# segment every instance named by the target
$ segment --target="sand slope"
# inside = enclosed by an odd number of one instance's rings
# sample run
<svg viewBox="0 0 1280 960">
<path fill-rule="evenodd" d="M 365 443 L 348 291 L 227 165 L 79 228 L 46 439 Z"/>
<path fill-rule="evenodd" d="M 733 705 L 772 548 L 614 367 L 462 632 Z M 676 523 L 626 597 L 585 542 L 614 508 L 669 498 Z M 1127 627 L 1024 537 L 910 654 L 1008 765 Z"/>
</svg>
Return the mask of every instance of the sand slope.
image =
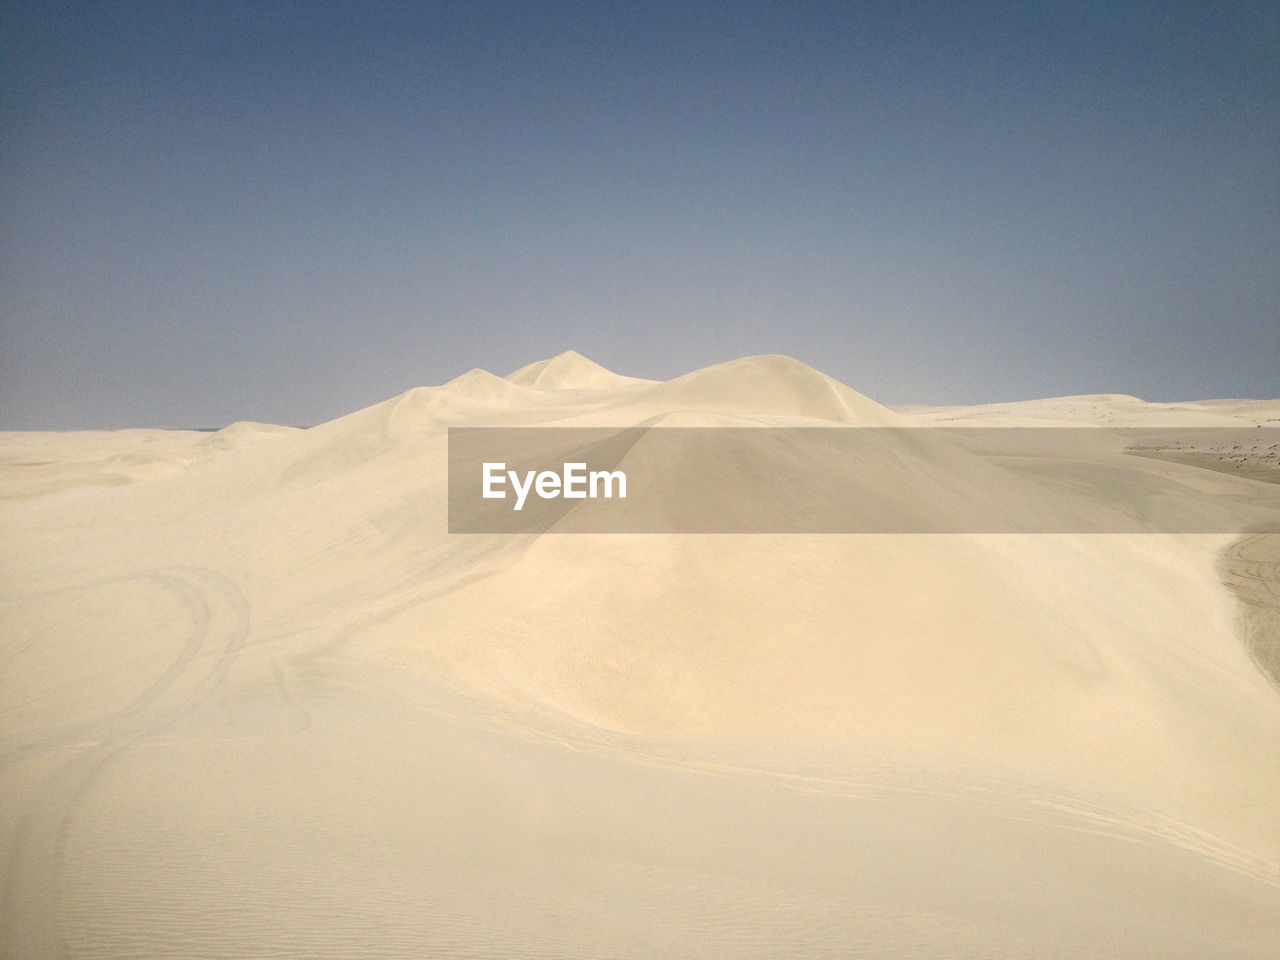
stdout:
<svg viewBox="0 0 1280 960">
<path fill-rule="evenodd" d="M 1241 594 L 1260 610 L 1276 595 L 1267 544 L 1230 535 L 447 535 L 445 429 L 460 425 L 798 425 L 1061 424 L 1231 426 L 1278 421 L 1280 402 L 1150 404 L 1124 397 L 1083 397 L 976 408 L 890 410 L 788 357 L 743 358 L 660 383 L 619 376 L 572 352 L 500 377 L 476 370 L 305 431 L 242 423 L 218 432 L 0 434 L 0 853 L 0 956 L 31 957 L 405 956 L 1266 957 L 1280 938 L 1280 691 L 1256 660 L 1275 648 L 1273 615 L 1242 619 Z M 953 488 L 964 479 L 1031 497 L 1036 477 L 1121 476 L 1078 446 L 1011 463 L 967 452 L 892 474 L 898 494 L 960 510 Z M 1126 457 L 1123 484 L 1202 500 L 1206 511 L 1241 500 L 1273 503 L 1277 486 L 1192 463 Z M 867 496 L 888 496 L 882 475 L 849 478 Z M 1086 486 L 1072 509 L 1094 509 Z"/>
</svg>

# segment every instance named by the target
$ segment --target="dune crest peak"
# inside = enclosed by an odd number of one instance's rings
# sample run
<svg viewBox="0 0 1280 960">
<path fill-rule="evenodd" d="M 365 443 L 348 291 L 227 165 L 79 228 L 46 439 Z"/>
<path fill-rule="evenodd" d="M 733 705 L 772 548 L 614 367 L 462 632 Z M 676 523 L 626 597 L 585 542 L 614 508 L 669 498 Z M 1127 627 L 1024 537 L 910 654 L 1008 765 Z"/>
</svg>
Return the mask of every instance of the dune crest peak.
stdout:
<svg viewBox="0 0 1280 960">
<path fill-rule="evenodd" d="M 509 374 L 505 379 L 519 385 L 545 390 L 594 390 L 611 389 L 646 384 L 652 381 L 617 374 L 574 350 L 570 349 L 550 358 L 528 364 Z"/>
<path fill-rule="evenodd" d="M 670 409 L 711 411 L 876 426 L 899 426 L 904 422 L 892 411 L 841 382 L 802 362 L 786 355 L 770 354 L 744 357 L 698 369 L 658 385 L 649 394 Z"/>
</svg>

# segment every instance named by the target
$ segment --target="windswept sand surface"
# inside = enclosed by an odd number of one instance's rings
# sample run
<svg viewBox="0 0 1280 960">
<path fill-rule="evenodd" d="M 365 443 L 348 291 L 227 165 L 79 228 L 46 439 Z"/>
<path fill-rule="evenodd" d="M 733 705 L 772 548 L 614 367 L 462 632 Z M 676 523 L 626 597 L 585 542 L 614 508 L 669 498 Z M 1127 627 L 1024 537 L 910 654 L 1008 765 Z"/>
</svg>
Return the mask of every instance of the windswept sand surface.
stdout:
<svg viewBox="0 0 1280 960">
<path fill-rule="evenodd" d="M 1245 534 L 1246 520 L 1280 508 L 1270 444 L 1217 451 L 1211 439 L 1144 450 L 1056 448 L 1047 429 L 1036 447 L 908 469 L 911 497 L 943 504 L 955 483 L 980 482 L 1049 510 L 1055 489 L 1103 512 L 1168 497 L 1241 522 L 1216 534 L 450 535 L 445 531 L 448 426 L 1039 426 L 1276 428 L 1280 401 L 1155 404 L 1111 395 L 979 407 L 889 409 L 786 357 L 746 358 L 661 383 L 617 376 L 572 353 L 499 377 L 478 370 L 307 430 L 241 422 L 218 432 L 140 431 L 0 435 L 0 957 L 841 957 L 1266 958 L 1280 945 L 1280 683 L 1276 681 L 1280 537 Z M 851 496 L 884 497 L 873 472 L 849 478 Z"/>
</svg>

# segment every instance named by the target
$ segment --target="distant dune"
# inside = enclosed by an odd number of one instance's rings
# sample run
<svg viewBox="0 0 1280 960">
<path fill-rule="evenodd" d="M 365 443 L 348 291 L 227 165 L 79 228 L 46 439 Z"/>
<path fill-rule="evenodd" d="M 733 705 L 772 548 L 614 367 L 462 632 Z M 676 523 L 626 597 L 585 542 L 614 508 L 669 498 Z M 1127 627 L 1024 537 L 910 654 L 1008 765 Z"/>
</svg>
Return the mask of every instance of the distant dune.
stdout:
<svg viewBox="0 0 1280 960">
<path fill-rule="evenodd" d="M 501 377 L 478 369 L 305 430 L 242 422 L 220 430 L 0 434 L 0 845 L 0 955 L 7 957 L 1074 957 L 1261 958 L 1280 944 L 1280 537 L 1249 533 L 1247 518 L 1280 515 L 1280 400 L 1155 403 L 1109 394 L 979 406 L 889 408 L 786 356 L 745 357 L 662 382 L 620 376 L 571 351 Z M 1036 490 L 1060 489 L 1078 513 L 1175 503 L 1223 520 L 1220 533 L 900 534 L 577 534 L 506 534 L 448 534 L 447 428 L 464 426 L 627 427 L 641 426 L 1038 427 L 1030 446 L 927 457 L 905 443 L 848 474 L 850 496 L 870 511 L 922 503 L 947 516 L 982 510 L 965 489 L 1034 511 Z M 1117 447 L 1107 429 L 1172 429 L 1143 450 Z M 1215 446 L 1214 429 L 1257 430 L 1258 440 Z M 1066 429 L 1096 426 L 1098 450 Z"/>
</svg>

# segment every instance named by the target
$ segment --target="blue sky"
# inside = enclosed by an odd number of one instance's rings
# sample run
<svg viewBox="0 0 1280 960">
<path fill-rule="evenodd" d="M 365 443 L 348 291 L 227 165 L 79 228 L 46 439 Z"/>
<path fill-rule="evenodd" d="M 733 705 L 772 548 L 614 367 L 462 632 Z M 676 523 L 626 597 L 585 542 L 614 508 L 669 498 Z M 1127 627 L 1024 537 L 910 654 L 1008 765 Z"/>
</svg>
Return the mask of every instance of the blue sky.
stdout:
<svg viewBox="0 0 1280 960">
<path fill-rule="evenodd" d="M 748 3 L 735 4 L 475 3 L 2 3 L 0 25 L 0 428 L 216 425 L 240 419 L 311 424 L 478 366 L 500 373 L 571 347 L 622 373 L 664 378 L 748 353 L 790 353 L 883 402 L 971 402 L 1087 392 L 1130 392 L 1153 400 L 1280 394 L 1280 4 Z"/>
</svg>

